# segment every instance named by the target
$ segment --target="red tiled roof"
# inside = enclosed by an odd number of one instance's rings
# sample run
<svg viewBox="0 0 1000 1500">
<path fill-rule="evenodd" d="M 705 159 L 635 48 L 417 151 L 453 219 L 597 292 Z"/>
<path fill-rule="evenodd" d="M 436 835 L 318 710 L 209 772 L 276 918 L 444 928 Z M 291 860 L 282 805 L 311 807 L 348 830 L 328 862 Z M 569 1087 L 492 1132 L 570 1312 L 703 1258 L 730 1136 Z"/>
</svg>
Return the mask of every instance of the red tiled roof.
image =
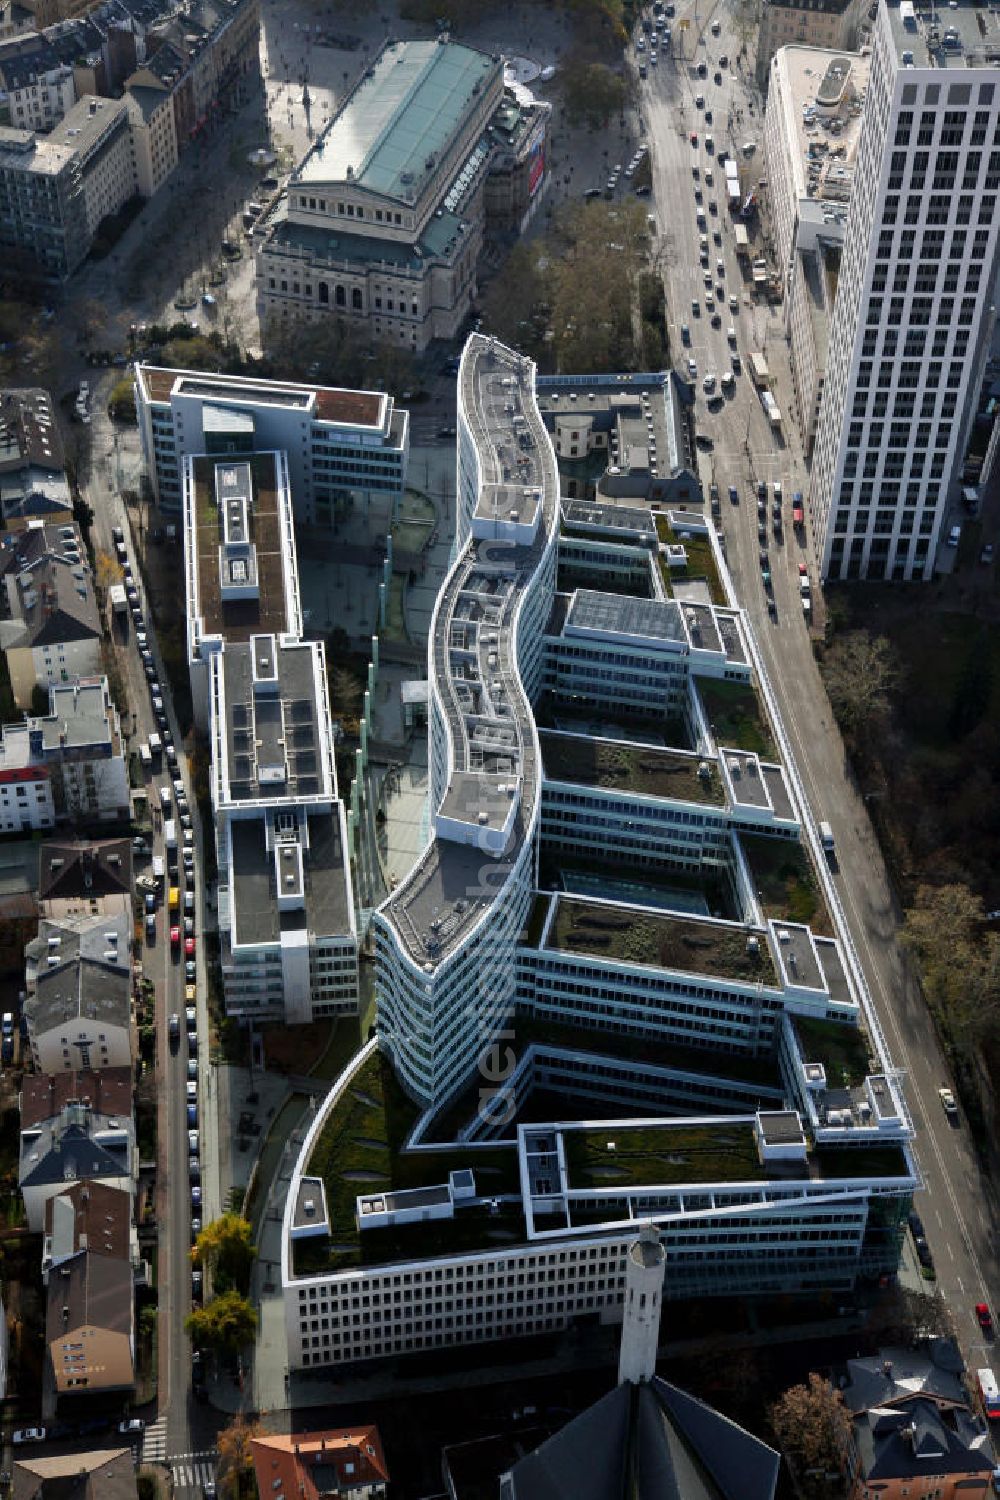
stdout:
<svg viewBox="0 0 1000 1500">
<path fill-rule="evenodd" d="M 252 1448 L 259 1496 L 272 1500 L 318 1500 L 323 1496 L 349 1492 L 359 1487 L 388 1482 L 388 1475 L 378 1429 L 373 1424 L 358 1427 L 287 1435 L 271 1435 L 252 1440 Z"/>
</svg>

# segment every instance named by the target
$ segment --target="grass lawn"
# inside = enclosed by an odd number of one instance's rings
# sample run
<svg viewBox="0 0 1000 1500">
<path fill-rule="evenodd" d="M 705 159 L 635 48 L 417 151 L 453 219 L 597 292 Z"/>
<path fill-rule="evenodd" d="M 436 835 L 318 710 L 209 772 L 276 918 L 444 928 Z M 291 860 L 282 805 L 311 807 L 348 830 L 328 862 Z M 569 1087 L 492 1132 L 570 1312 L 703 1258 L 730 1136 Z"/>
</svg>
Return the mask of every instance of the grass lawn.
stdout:
<svg viewBox="0 0 1000 1500">
<path fill-rule="evenodd" d="M 747 952 L 747 936 L 744 928 L 703 921 L 697 921 L 674 915 L 659 916 L 593 905 L 584 901 L 561 898 L 550 936 L 551 946 L 596 957 L 721 977 L 776 987 L 778 979 L 766 940 L 761 933 L 757 954 Z"/>
<path fill-rule="evenodd" d="M 803 1017 L 793 1017 L 793 1024 L 798 1037 L 804 1061 L 822 1064 L 826 1071 L 828 1085 L 832 1087 L 855 1087 L 863 1083 L 869 1071 L 869 1049 L 866 1035 L 857 1029 L 837 1022 Z"/>
<path fill-rule="evenodd" d="M 688 1183 L 759 1181 L 766 1175 L 758 1157 L 754 1129 L 749 1125 L 736 1123 L 710 1126 L 668 1125 L 618 1129 L 610 1125 L 597 1130 L 570 1130 L 563 1133 L 570 1185 L 579 1188 L 620 1188 Z"/>
<path fill-rule="evenodd" d="M 833 935 L 833 926 L 808 855 L 800 843 L 761 835 L 740 834 L 741 844 L 748 863 L 755 888 L 765 916 L 771 919 L 805 923 L 822 935 Z"/>
<path fill-rule="evenodd" d="M 766 760 L 776 760 L 778 755 L 755 690 L 751 685 L 699 677 L 696 686 L 701 697 L 706 717 L 720 746 L 737 748 L 756 753 Z"/>
</svg>

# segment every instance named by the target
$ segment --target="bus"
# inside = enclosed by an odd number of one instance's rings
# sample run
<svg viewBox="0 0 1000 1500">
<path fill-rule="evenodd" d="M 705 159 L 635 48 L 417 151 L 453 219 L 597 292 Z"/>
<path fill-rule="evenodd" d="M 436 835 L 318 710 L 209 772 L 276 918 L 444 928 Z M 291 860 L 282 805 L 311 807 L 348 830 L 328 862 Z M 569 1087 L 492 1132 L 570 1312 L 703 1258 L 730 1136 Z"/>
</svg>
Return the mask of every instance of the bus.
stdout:
<svg viewBox="0 0 1000 1500">
<path fill-rule="evenodd" d="M 985 1414 L 990 1419 L 1000 1419 L 1000 1390 L 996 1377 L 991 1368 L 985 1368 L 977 1371 L 977 1380 Z"/>
</svg>

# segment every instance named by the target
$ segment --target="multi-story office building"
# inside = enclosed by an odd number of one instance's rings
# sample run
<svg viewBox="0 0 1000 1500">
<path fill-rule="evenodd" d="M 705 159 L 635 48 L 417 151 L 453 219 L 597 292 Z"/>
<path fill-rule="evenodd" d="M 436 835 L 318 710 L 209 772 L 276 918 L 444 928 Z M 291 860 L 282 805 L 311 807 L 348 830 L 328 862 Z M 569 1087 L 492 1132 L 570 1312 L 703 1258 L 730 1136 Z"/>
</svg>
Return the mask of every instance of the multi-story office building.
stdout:
<svg viewBox="0 0 1000 1500">
<path fill-rule="evenodd" d="M 514 109 L 504 90 L 503 58 L 441 39 L 387 43 L 291 176 L 286 193 L 269 208 L 257 231 L 257 308 L 263 335 L 293 319 L 334 319 L 363 325 L 374 338 L 421 352 L 433 338 L 453 338 L 470 311 L 486 223 L 485 183 L 494 163 L 503 180 L 493 198 L 493 217 L 505 227 L 525 220 L 546 178 L 544 131 L 549 106 Z"/>
<path fill-rule="evenodd" d="M 514 987 L 513 948 L 527 915 L 535 878 L 541 807 L 541 759 L 530 702 L 541 688 L 542 630 L 555 594 L 558 481 L 552 448 L 534 399 L 534 365 L 490 340 L 476 337 L 464 348 L 458 386 L 458 555 L 438 598 L 430 631 L 430 773 L 434 834 L 423 856 L 375 918 L 381 977 L 379 1028 L 386 1047 L 414 1095 L 428 1104 L 443 1101 L 461 1084 L 512 1005 Z"/>
<path fill-rule="evenodd" d="M 765 0 L 761 7 L 756 58 L 757 81 L 763 89 L 770 83 L 770 65 L 774 56 L 783 46 L 795 46 L 852 50 L 859 47 L 867 31 L 867 5 L 864 0 L 817 0 L 817 4 L 805 0 Z"/>
<path fill-rule="evenodd" d="M 287 1200 L 282 1267 L 290 1364 L 306 1369 L 620 1319 L 635 1220 L 655 1220 L 667 1252 L 666 1297 L 842 1288 L 894 1270 L 917 1177 L 908 1144 L 912 1131 L 853 950 L 842 938 L 840 909 L 752 634 L 736 606 L 711 526 L 694 514 L 567 502 L 558 529 L 553 454 L 534 398 L 532 366 L 480 335 L 467 343 L 459 374 L 457 554 L 434 611 L 430 648 L 430 845 L 374 918 L 378 1034 L 339 1078 L 304 1142 Z M 342 1172 L 348 1141 L 352 1166 L 365 1174 L 360 1194 Z M 599 589 L 611 569 L 617 592 Z"/>
<path fill-rule="evenodd" d="M 796 407 L 807 456 L 813 447 L 825 375 L 829 330 L 856 163 L 870 64 L 869 56 L 788 45 L 772 58 L 764 128 L 764 151 L 777 263 L 784 300 Z"/>
<path fill-rule="evenodd" d="M 135 373 L 136 406 L 144 461 L 158 504 L 167 511 L 180 509 L 184 460 L 190 455 L 237 455 L 272 450 L 282 453 L 281 467 L 293 498 L 296 519 L 311 525 L 330 525 L 346 500 L 384 494 L 397 498 L 404 490 L 409 446 L 408 414 L 387 394 L 167 369 L 138 363 Z"/>
<path fill-rule="evenodd" d="M 993 329 L 1000 183 L 1000 91 L 996 64 L 1000 56 L 1000 21 L 964 0 L 943 11 L 904 0 L 881 0 L 876 15 L 871 73 L 830 336 L 830 349 L 814 454 L 810 503 L 823 578 L 929 579 L 950 501 L 958 496 L 964 454 Z"/>
<path fill-rule="evenodd" d="M 0 243 L 31 252 L 43 269 L 61 278 L 69 275 L 86 257 L 102 218 L 117 212 L 137 191 L 128 110 L 124 101 L 83 96 L 47 136 L 12 126 L 0 127 Z"/>
<path fill-rule="evenodd" d="M 338 791 L 323 644 L 303 640 L 286 454 L 257 452 L 227 458 L 203 455 L 184 460 L 184 527 L 189 667 L 196 721 L 209 731 L 211 787 L 219 877 L 218 903 L 223 981 L 227 1013 L 241 1017 L 281 1016 L 293 1023 L 357 1010 L 357 946 L 344 809 Z"/>
</svg>

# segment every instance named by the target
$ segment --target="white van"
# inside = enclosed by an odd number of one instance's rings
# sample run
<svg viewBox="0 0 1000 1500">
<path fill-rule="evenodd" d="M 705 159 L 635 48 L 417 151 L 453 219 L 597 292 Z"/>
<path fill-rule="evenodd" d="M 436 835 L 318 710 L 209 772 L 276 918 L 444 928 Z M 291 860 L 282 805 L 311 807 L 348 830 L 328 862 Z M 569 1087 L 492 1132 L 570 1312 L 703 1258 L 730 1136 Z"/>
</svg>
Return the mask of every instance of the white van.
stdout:
<svg viewBox="0 0 1000 1500">
<path fill-rule="evenodd" d="M 819 823 L 819 830 L 821 843 L 824 850 L 828 853 L 833 852 L 835 848 L 835 840 L 833 831 L 829 822 L 822 819 Z"/>
</svg>

